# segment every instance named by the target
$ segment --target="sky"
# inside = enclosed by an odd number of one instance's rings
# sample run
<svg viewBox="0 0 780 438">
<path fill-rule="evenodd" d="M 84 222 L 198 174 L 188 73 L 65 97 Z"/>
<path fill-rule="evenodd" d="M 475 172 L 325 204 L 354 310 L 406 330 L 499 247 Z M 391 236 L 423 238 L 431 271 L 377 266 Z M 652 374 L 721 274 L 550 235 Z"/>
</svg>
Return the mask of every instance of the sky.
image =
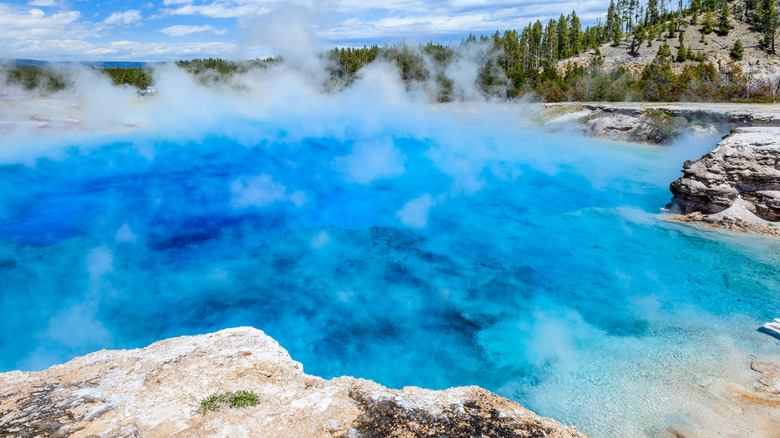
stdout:
<svg viewBox="0 0 780 438">
<path fill-rule="evenodd" d="M 203 57 L 220 57 L 228 59 L 249 59 L 278 55 L 298 44 L 315 44 L 319 50 L 337 46 L 357 46 L 400 42 L 422 42 L 457 43 L 471 32 L 488 34 L 509 29 L 518 29 L 537 19 L 546 20 L 575 10 L 584 24 L 593 23 L 606 9 L 609 0 L 566 1 L 514 0 L 333 0 L 329 1 L 233 0 L 21 0 L 0 3 L 0 59 L 22 58 L 55 61 L 170 61 Z"/>
</svg>

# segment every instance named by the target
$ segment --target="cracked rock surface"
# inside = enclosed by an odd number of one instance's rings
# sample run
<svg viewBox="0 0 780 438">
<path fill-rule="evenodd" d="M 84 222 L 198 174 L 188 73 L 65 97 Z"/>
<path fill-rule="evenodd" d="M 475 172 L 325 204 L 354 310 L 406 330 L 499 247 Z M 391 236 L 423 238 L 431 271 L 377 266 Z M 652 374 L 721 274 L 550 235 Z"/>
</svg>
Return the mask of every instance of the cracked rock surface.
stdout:
<svg viewBox="0 0 780 438">
<path fill-rule="evenodd" d="M 478 387 L 464 387 L 435 391 L 412 387 L 392 391 L 371 381 L 349 377 L 326 380 L 305 374 L 300 363 L 294 361 L 278 343 L 257 329 L 242 327 L 204 335 L 167 339 L 137 350 L 99 351 L 37 373 L 15 371 L 0 374 L 0 436 L 29 437 L 37 436 L 88 437 L 422 437 L 435 436 L 464 437 L 586 437 L 575 429 L 532 413 L 518 404 Z M 200 401 L 212 394 L 223 394 L 243 390 L 259 394 L 258 405 L 244 408 L 223 407 L 218 411 L 201 412 Z"/>
</svg>

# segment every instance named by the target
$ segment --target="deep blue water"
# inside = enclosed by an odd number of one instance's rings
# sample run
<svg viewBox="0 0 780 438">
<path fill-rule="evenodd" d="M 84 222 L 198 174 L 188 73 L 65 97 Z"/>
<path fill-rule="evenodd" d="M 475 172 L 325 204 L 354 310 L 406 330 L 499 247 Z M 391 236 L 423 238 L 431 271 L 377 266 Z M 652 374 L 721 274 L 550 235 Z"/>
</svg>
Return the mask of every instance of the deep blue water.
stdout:
<svg viewBox="0 0 780 438">
<path fill-rule="evenodd" d="M 670 199 L 668 188 L 685 159 L 696 159 L 714 145 L 715 139 L 688 140 L 667 148 L 633 146 L 537 132 L 524 125 L 465 120 L 439 110 L 427 128 L 348 129 L 335 135 L 321 128 L 290 133 L 288 125 L 246 120 L 190 140 L 143 132 L 59 144 L 64 153 L 25 164 L 6 163 L 0 169 L 0 369 L 37 370 L 101 348 L 134 348 L 168 337 L 250 324 L 274 337 L 309 373 L 328 378 L 345 374 L 372 379 L 390 387 L 480 385 L 597 436 L 627 436 L 656 430 L 676 415 L 708 415 L 704 402 L 683 392 L 698 375 L 744 365 L 729 359 L 776 351 L 778 342 L 754 331 L 759 324 L 778 316 L 780 240 L 708 230 L 661 221 L 660 210 Z"/>
</svg>

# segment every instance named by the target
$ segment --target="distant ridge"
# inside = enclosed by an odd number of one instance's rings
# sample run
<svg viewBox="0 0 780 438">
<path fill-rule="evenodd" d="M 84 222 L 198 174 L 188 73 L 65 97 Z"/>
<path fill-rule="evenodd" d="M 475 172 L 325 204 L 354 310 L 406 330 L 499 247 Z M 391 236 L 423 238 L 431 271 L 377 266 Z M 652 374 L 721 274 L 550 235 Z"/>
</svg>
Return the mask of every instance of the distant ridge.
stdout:
<svg viewBox="0 0 780 438">
<path fill-rule="evenodd" d="M 162 64 L 162 62 L 100 62 L 96 61 L 90 62 L 79 62 L 71 61 L 55 62 L 27 59 L 0 59 L 0 64 L 30 65 L 39 66 L 72 67 L 80 67 L 111 68 L 141 68 L 148 67 L 153 65 Z"/>
</svg>

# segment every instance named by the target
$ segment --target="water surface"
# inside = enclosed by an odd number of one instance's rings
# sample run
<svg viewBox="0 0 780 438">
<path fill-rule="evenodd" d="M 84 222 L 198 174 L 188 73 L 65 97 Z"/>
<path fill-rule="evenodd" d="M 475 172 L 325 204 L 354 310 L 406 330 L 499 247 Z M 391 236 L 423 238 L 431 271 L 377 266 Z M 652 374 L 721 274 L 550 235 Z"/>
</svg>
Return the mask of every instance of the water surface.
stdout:
<svg viewBox="0 0 780 438">
<path fill-rule="evenodd" d="M 232 119 L 220 128 L 184 140 L 172 134 L 137 131 L 116 136 L 59 141 L 57 155 L 21 164 L 10 161 L 0 168 L 0 370 L 38 370 L 100 348 L 138 348 L 163 338 L 247 325 L 262 329 L 285 347 L 307 372 L 327 378 L 343 375 L 361 376 L 391 387 L 480 385 L 596 436 L 662 435 L 668 423 L 712 421 L 722 415 L 697 383 L 732 374 L 751 355 L 777 354 L 778 342 L 754 331 L 759 324 L 778 316 L 780 242 L 774 239 L 706 230 L 662 221 L 659 215 L 684 159 L 696 159 L 714 145 L 715 139 L 686 140 L 666 149 L 589 140 L 565 133 L 545 134 L 522 123 L 521 110 L 511 106 L 484 115 L 440 108 L 423 113 L 426 123 L 398 114 L 388 120 L 308 124 L 290 119 Z"/>
</svg>

